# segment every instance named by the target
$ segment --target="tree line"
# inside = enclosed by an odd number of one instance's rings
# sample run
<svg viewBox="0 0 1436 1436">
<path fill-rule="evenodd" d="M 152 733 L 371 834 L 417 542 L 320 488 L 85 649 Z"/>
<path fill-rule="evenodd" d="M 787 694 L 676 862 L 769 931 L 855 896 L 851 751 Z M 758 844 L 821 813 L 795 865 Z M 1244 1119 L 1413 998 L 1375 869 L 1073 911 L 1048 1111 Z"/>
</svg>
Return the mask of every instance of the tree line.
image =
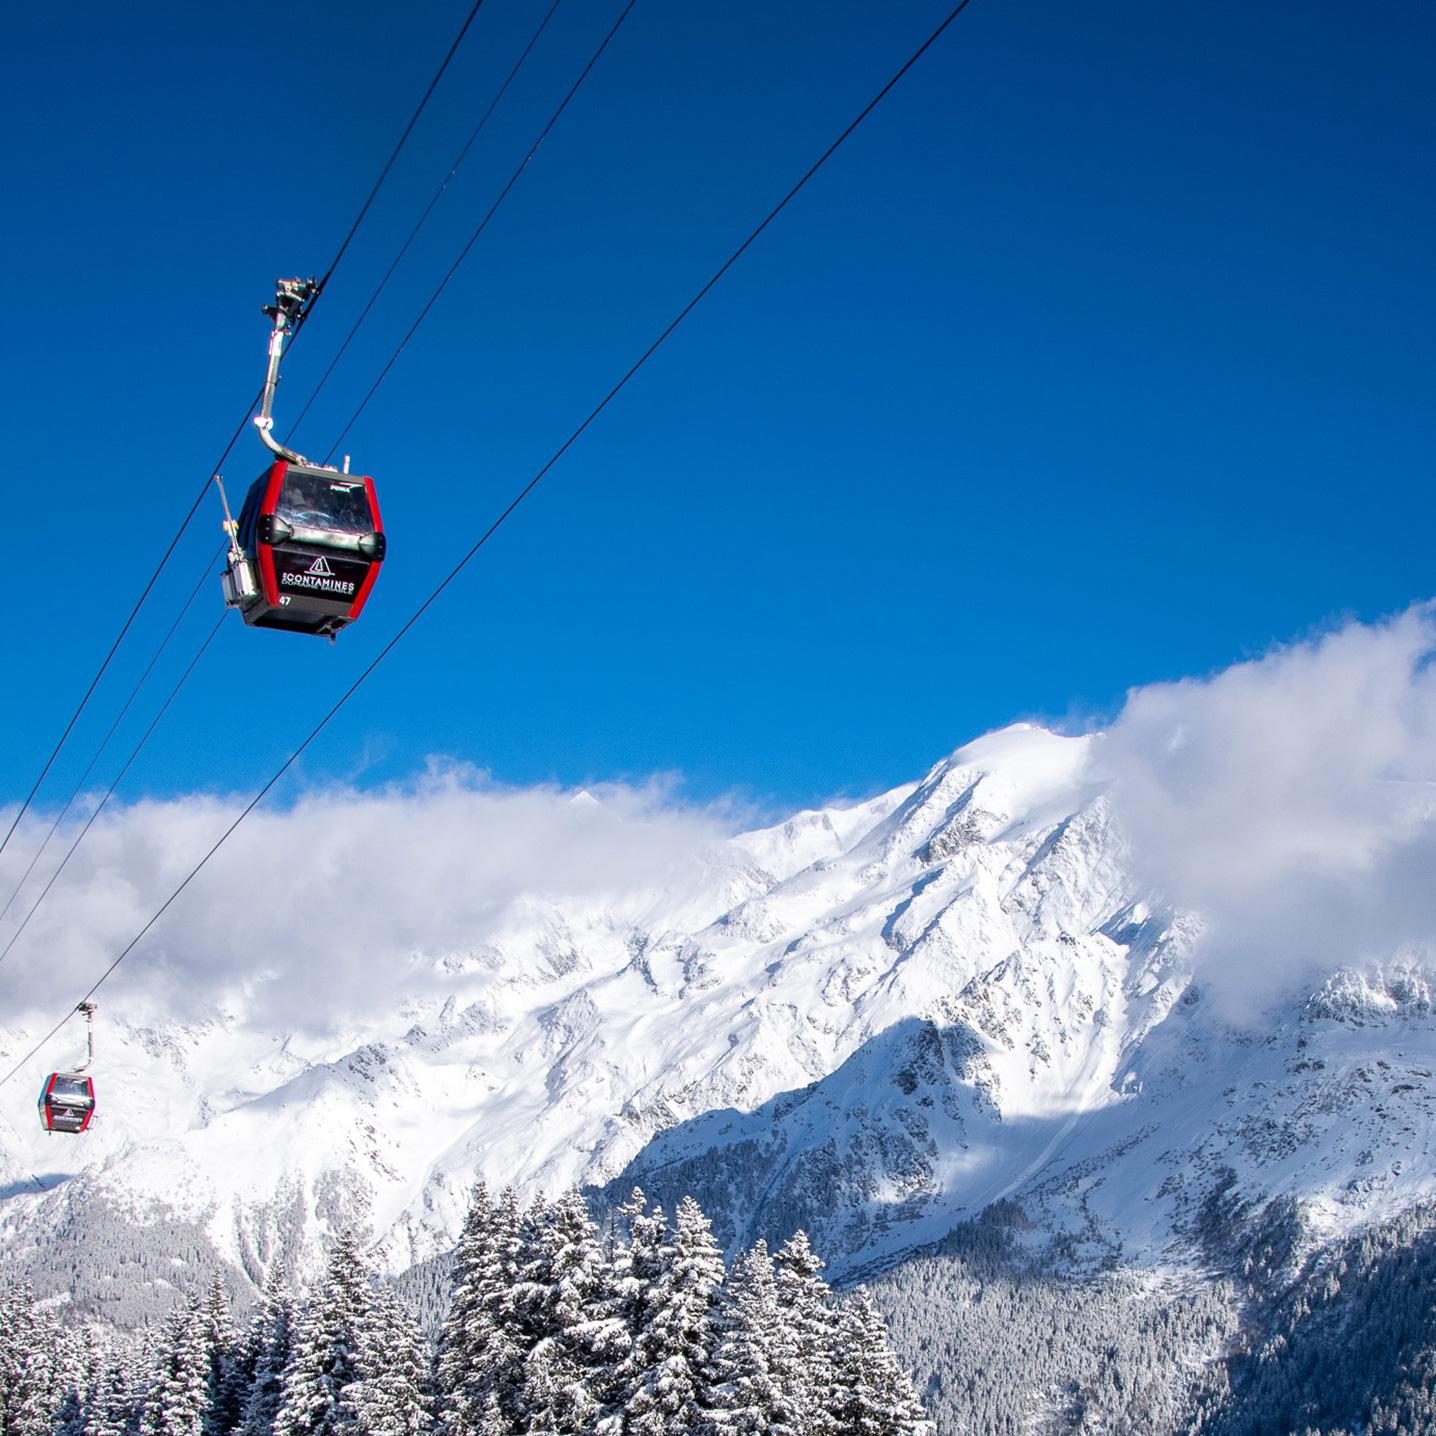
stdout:
<svg viewBox="0 0 1436 1436">
<path fill-rule="evenodd" d="M 883 1319 L 865 1288 L 839 1298 L 821 1277 L 822 1264 L 801 1231 L 772 1253 L 761 1241 L 726 1266 L 706 1216 L 691 1197 L 681 1201 L 671 1221 L 638 1190 L 598 1229 L 580 1193 L 523 1205 L 511 1189 L 495 1197 L 476 1185 L 454 1256 L 447 1309 L 432 1343 L 389 1286 L 375 1279 L 351 1233 L 334 1242 L 323 1280 L 303 1299 L 293 1296 L 282 1263 L 273 1263 L 255 1307 L 236 1327 L 222 1280 L 178 1305 L 158 1330 L 116 1341 L 87 1326 L 66 1327 L 23 1286 L 0 1292 L 0 1436 L 930 1436 L 932 1428 L 892 1349 Z"/>
</svg>

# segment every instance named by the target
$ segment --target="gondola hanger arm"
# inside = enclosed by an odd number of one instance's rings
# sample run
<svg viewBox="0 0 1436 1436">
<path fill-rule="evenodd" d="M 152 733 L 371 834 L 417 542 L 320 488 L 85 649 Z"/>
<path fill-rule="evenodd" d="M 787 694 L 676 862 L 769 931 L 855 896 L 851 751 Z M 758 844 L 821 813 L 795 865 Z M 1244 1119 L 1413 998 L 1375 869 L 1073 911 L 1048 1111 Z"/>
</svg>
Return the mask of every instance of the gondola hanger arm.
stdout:
<svg viewBox="0 0 1436 1436">
<path fill-rule="evenodd" d="M 76 1011 L 82 1014 L 86 1021 L 86 1058 L 84 1063 L 73 1069 L 76 1074 L 86 1072 L 93 1062 L 93 1016 L 96 1009 L 96 1004 L 87 1000 L 78 1004 Z"/>
<path fill-rule="evenodd" d="M 290 462 L 304 464 L 308 460 L 274 439 L 272 410 L 279 377 L 280 366 L 287 337 L 297 330 L 318 292 L 317 280 L 296 278 L 276 281 L 275 303 L 264 307 L 264 313 L 271 317 L 273 325 L 268 346 L 268 364 L 259 413 L 254 419 L 261 441 L 277 456 Z"/>
</svg>

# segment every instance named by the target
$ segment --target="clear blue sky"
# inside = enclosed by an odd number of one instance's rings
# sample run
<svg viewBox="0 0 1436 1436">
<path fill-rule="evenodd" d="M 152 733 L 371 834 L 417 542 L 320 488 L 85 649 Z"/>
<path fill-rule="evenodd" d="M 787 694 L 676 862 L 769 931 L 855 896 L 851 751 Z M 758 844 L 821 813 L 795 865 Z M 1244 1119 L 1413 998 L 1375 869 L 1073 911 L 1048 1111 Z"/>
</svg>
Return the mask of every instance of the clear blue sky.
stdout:
<svg viewBox="0 0 1436 1436">
<path fill-rule="evenodd" d="M 1425 3 L 1174 6 L 1142 0 L 977 0 L 561 465 L 306 758 L 300 779 L 392 780 L 437 752 L 481 764 L 505 781 L 585 781 L 676 770 L 697 798 L 735 789 L 776 808 L 903 781 L 966 738 L 1017 717 L 1102 715 L 1134 684 L 1212 669 L 1346 613 L 1372 617 L 1432 594 L 1436 11 Z M 8 476 L 0 580 L 5 625 L 0 800 L 23 794 L 259 379 L 272 278 L 322 270 L 467 9 L 467 0 L 254 0 L 187 5 L 78 3 L 11 12 L 3 64 Z M 345 446 L 379 484 L 392 555 L 364 618 L 334 646 L 229 623 L 122 791 L 129 796 L 255 786 L 636 355 L 949 7 L 945 0 L 639 1 L 627 24 Z M 300 435 L 320 454 L 620 5 L 565 0 L 549 32 Z M 489 0 L 293 357 L 278 414 L 292 417 L 539 15 L 541 0 Z M 219 538 L 217 504 L 206 505 L 45 794 L 63 796 Z M 220 609 L 217 578 L 186 623 L 135 717 L 146 718 Z M 238 492 L 262 465 L 249 435 L 226 470 Z"/>
</svg>

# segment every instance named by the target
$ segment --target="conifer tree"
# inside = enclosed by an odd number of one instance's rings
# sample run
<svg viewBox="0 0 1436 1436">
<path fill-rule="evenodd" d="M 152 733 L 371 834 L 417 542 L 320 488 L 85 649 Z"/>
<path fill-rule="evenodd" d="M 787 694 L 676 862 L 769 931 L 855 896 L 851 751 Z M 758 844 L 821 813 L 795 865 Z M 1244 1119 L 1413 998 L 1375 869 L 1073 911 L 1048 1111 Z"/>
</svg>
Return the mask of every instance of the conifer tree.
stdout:
<svg viewBox="0 0 1436 1436">
<path fill-rule="evenodd" d="M 48 1429 L 52 1436 L 84 1436 L 91 1397 L 96 1388 L 96 1369 L 100 1362 L 100 1347 L 93 1329 L 87 1324 L 65 1329 L 56 1324 L 54 1331 L 55 1349 L 52 1355 L 50 1382 L 50 1404 L 53 1412 Z"/>
<path fill-rule="evenodd" d="M 137 1349 L 124 1355 L 112 1354 L 99 1371 L 87 1408 L 85 1431 L 87 1436 L 133 1436 L 139 1429 L 144 1407 L 144 1383 L 139 1374 Z"/>
<path fill-rule="evenodd" d="M 487 1387 L 476 1358 L 491 1336 L 492 1326 L 487 1300 L 493 1273 L 495 1248 L 499 1240 L 498 1213 L 481 1178 L 471 1190 L 469 1206 L 453 1257 L 449 1305 L 441 1330 L 435 1367 L 440 1419 L 446 1436 L 476 1436 L 484 1420 Z"/>
<path fill-rule="evenodd" d="M 163 1326 L 155 1375 L 147 1399 L 143 1424 L 143 1436 L 201 1436 L 209 1399 L 209 1359 L 201 1310 L 194 1298 L 173 1310 Z"/>
<path fill-rule="evenodd" d="M 345 1400 L 345 1391 L 358 1378 L 360 1357 L 372 1308 L 369 1278 L 353 1235 L 346 1230 L 335 1244 L 321 1288 L 304 1311 L 293 1340 L 290 1360 L 284 1375 L 281 1403 L 274 1421 L 275 1436 L 338 1436 L 352 1428 L 353 1414 Z"/>
<path fill-rule="evenodd" d="M 77 1385 L 69 1385 L 64 1391 L 51 1426 L 52 1436 L 84 1436 L 87 1418 L 87 1406 L 84 1394 Z"/>
<path fill-rule="evenodd" d="M 719 1340 L 709 1377 L 711 1394 L 704 1436 L 800 1436 L 794 1404 L 784 1392 L 778 1373 L 791 1373 L 796 1365 L 792 1338 L 779 1306 L 772 1259 L 762 1239 L 735 1260 L 724 1283 L 719 1320 Z"/>
<path fill-rule="evenodd" d="M 891 1348 L 885 1322 L 866 1287 L 860 1286 L 851 1298 L 843 1303 L 838 1314 L 835 1415 L 841 1436 L 926 1436 L 933 1428 Z"/>
<path fill-rule="evenodd" d="M 627 1401 L 628 1430 L 636 1436 L 685 1436 L 699 1429 L 708 1398 L 707 1379 L 717 1346 L 717 1295 L 723 1275 L 722 1259 L 706 1217 L 692 1197 L 685 1197 L 677 1210 L 672 1238 L 659 1249 L 659 1271 L 647 1294 L 645 1319 L 634 1343 L 641 1368 Z"/>
<path fill-rule="evenodd" d="M 624 1324 L 626 1350 L 613 1376 L 609 1402 L 619 1415 L 618 1429 L 628 1429 L 623 1424 L 630 1400 L 643 1381 L 647 1369 L 643 1334 L 650 1317 L 650 1298 L 669 1261 L 666 1242 L 667 1226 L 662 1208 L 656 1204 L 650 1208 L 642 1188 L 636 1185 L 616 1215 L 627 1239 L 616 1242 L 611 1257 L 615 1311 Z"/>
<path fill-rule="evenodd" d="M 31 1356 L 34 1348 L 34 1296 L 27 1283 L 0 1290 L 0 1436 L 18 1436 L 21 1424 L 21 1411 L 28 1398 Z"/>
<path fill-rule="evenodd" d="M 428 1378 L 423 1339 L 414 1318 L 405 1310 L 391 1288 L 382 1285 L 373 1292 L 370 1320 L 364 1333 L 358 1365 L 358 1378 L 345 1389 L 344 1401 L 353 1415 L 353 1430 L 357 1436 L 424 1436 L 430 1425 Z"/>
<path fill-rule="evenodd" d="M 205 1436 L 230 1436 L 241 1419 L 244 1393 L 253 1374 L 243 1371 L 243 1357 L 237 1342 L 222 1278 L 216 1273 L 201 1312 L 201 1329 L 208 1362 L 207 1398 L 204 1428 Z"/>
<path fill-rule="evenodd" d="M 273 1436 L 275 1419 L 281 1403 L 284 1373 L 290 1361 L 293 1337 L 294 1309 L 287 1288 L 287 1269 L 282 1259 L 274 1262 L 266 1276 L 257 1307 L 250 1317 L 241 1364 L 249 1370 L 249 1381 L 244 1393 L 239 1428 L 240 1436 Z"/>
<path fill-rule="evenodd" d="M 824 1265 L 812 1249 L 806 1233 L 799 1230 L 775 1253 L 777 1294 L 787 1336 L 785 1353 L 775 1365 L 775 1376 L 785 1397 L 790 1401 L 802 1436 L 832 1436 L 837 1430 L 833 1409 L 837 1399 L 833 1350 L 836 1322 L 827 1286 L 820 1274 Z"/>
<path fill-rule="evenodd" d="M 64 1397 L 65 1380 L 60 1358 L 60 1334 L 56 1320 L 38 1306 L 27 1283 L 6 1292 L 0 1319 L 0 1436 L 50 1436 L 57 1408 Z"/>
<path fill-rule="evenodd" d="M 542 1225 L 537 1227 L 525 1272 L 524 1291 L 533 1343 L 525 1363 L 523 1410 L 530 1430 L 572 1436 L 591 1431 L 602 1410 L 616 1395 L 617 1373 L 628 1348 L 627 1330 L 619 1311 L 612 1270 L 582 1197 L 573 1189 L 544 1211 Z"/>
<path fill-rule="evenodd" d="M 641 1187 L 635 1186 L 626 1202 L 619 1207 L 618 1214 L 628 1241 L 617 1244 L 611 1256 L 615 1276 L 614 1283 L 620 1311 L 632 1333 L 642 1328 L 648 1292 L 660 1273 L 663 1263 L 662 1251 L 666 1235 L 666 1225 L 662 1208 L 656 1205 L 649 1210 L 646 1196 Z"/>
<path fill-rule="evenodd" d="M 524 1347 L 516 1297 L 524 1255 L 525 1220 L 513 1188 L 506 1189 L 489 1209 L 469 1277 L 469 1314 L 462 1327 L 462 1349 L 470 1373 L 456 1391 L 441 1378 L 441 1394 L 447 1401 L 456 1395 L 462 1406 L 449 1406 L 450 1417 L 472 1423 L 462 1430 L 482 1436 L 505 1436 L 521 1430 Z"/>
</svg>

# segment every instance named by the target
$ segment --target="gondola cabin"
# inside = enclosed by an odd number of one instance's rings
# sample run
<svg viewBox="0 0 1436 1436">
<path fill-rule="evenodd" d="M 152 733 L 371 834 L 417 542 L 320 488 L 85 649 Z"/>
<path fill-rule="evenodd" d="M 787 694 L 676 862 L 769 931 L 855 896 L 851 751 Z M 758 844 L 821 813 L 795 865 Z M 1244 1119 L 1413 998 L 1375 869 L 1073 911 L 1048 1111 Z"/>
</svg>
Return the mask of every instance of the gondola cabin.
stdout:
<svg viewBox="0 0 1436 1436">
<path fill-rule="evenodd" d="M 76 1073 L 52 1073 L 45 1080 L 37 1104 L 42 1124 L 47 1131 L 77 1134 L 86 1131 L 95 1113 L 95 1097 L 93 1081 L 89 1076 Z"/>
<path fill-rule="evenodd" d="M 281 459 L 272 464 L 250 487 L 238 520 L 236 538 L 245 562 L 232 562 L 225 575 L 226 601 L 241 610 L 246 625 L 332 636 L 359 616 L 376 580 L 386 552 L 386 542 L 372 479 Z"/>
</svg>

